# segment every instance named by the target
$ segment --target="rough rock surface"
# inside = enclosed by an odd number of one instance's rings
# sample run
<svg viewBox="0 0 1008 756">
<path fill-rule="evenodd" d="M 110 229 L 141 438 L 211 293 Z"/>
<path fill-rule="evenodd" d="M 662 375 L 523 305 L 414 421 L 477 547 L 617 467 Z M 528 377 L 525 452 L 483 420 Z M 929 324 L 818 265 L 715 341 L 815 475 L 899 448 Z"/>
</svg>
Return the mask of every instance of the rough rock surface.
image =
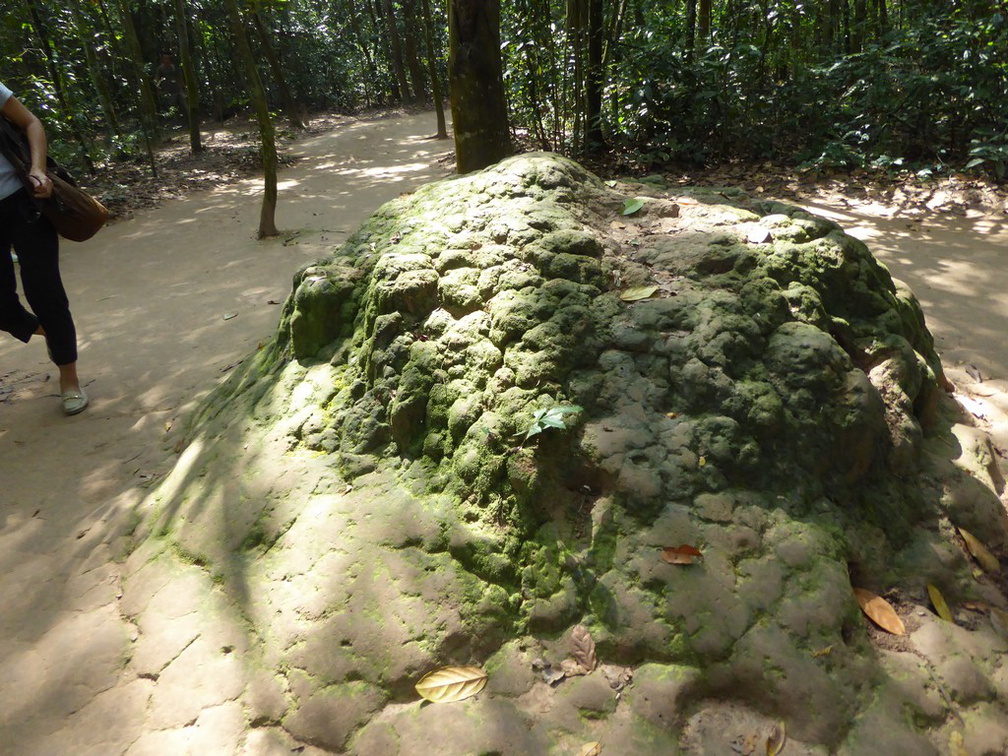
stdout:
<svg viewBox="0 0 1008 756">
<path fill-rule="evenodd" d="M 486 171 L 433 184 L 385 206 L 330 258 L 298 272 L 276 338 L 202 408 L 175 471 L 145 502 L 123 588 L 125 605 L 171 569 L 192 586 L 191 612 L 158 627 L 144 627 L 145 606 L 130 610 L 142 632 L 135 654 L 156 680 L 179 653 L 199 655 L 205 679 L 158 687 L 256 727 L 245 753 L 281 753 L 297 742 L 328 753 L 570 753 L 595 740 L 610 754 L 763 752 L 770 727 L 785 722 L 791 754 L 945 753 L 955 745 L 976 756 L 1008 750 L 1006 632 L 988 606 L 1008 608 L 999 576 L 977 574 L 955 528 L 967 528 L 1003 558 L 1007 535 L 1002 479 L 987 445 L 944 391 L 942 369 L 919 307 L 860 243 L 826 220 L 729 191 L 667 192 L 654 183 L 608 187 L 573 163 L 551 155 L 525 155 Z M 482 665 L 490 674 L 487 690 L 462 704 L 419 706 L 413 686 L 425 672 L 444 664 Z M 850 586 L 888 595 L 907 625 L 908 637 L 885 636 L 862 617 Z M 601 666 L 589 674 L 561 677 L 574 624 L 590 630 Z M 189 630 L 202 605 L 230 618 L 213 639 Z M 927 584 L 938 586 L 955 611 L 956 625 L 937 619 L 928 601 Z M 684 543 L 704 552 L 693 565 L 668 564 L 660 550 Z M 637 213 L 621 214 L 634 197 L 644 201 Z M 198 734 L 198 721 L 171 726 Z"/>
</svg>

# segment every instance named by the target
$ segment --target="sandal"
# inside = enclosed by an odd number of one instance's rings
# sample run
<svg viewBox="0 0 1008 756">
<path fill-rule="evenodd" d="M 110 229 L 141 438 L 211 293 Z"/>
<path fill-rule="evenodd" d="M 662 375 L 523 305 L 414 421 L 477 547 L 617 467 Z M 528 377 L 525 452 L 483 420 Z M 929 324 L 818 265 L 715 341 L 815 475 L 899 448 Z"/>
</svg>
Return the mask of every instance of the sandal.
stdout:
<svg viewBox="0 0 1008 756">
<path fill-rule="evenodd" d="M 64 392 L 61 396 L 61 400 L 64 414 L 70 416 L 78 414 L 84 411 L 89 406 L 89 399 L 82 389 L 75 391 L 70 391 Z"/>
</svg>

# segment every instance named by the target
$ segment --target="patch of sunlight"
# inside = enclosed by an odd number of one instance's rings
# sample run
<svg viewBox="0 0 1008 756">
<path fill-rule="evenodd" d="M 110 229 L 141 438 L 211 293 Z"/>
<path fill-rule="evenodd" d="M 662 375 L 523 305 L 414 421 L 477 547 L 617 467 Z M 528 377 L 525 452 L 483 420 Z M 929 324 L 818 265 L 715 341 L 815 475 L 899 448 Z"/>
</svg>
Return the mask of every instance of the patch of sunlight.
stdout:
<svg viewBox="0 0 1008 756">
<path fill-rule="evenodd" d="M 429 169 L 426 163 L 409 163 L 396 166 L 381 166 L 369 168 L 363 168 L 353 169 L 345 168 L 337 171 L 338 174 L 351 177 L 370 178 L 388 178 L 403 174 L 420 172 Z"/>
<path fill-rule="evenodd" d="M 175 465 L 165 478 L 163 483 L 157 489 L 157 498 L 162 499 L 170 497 L 182 487 L 188 479 L 190 473 L 199 460 L 204 447 L 205 439 L 201 436 L 191 442 L 179 457 Z M 152 505 L 151 497 L 148 497 L 148 503 Z"/>
</svg>

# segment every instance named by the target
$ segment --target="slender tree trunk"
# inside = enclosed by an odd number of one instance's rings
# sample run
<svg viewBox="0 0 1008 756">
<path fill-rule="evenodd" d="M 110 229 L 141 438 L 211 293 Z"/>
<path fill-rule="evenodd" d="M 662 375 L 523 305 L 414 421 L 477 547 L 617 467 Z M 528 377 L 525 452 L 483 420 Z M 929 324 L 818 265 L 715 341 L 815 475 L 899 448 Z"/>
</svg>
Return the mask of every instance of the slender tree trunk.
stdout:
<svg viewBox="0 0 1008 756">
<path fill-rule="evenodd" d="M 699 43 L 705 50 L 710 42 L 711 20 L 711 0 L 699 0 L 698 10 L 697 33 Z"/>
<path fill-rule="evenodd" d="M 405 32 L 403 40 L 403 48 L 406 64 L 409 71 L 414 97 L 414 103 L 421 106 L 426 99 L 425 75 L 417 53 L 415 40 L 421 29 L 416 16 L 415 0 L 401 0 Z"/>
<path fill-rule="evenodd" d="M 440 82 L 437 70 L 437 61 L 436 50 L 433 40 L 433 26 L 429 0 L 421 0 L 424 25 L 425 42 L 427 53 L 429 71 L 432 87 L 432 92 L 436 113 L 438 130 L 436 135 L 438 139 L 447 139 L 446 121 Z"/>
<path fill-rule="evenodd" d="M 261 138 L 261 150 L 264 173 L 264 194 L 257 237 L 261 238 L 275 236 L 279 233 L 275 224 L 275 214 L 277 202 L 277 180 L 278 162 L 276 149 L 274 128 L 267 103 L 266 96 L 249 43 L 245 23 L 237 4 L 237 0 L 225 0 L 225 6 L 227 10 L 238 54 L 245 69 L 250 89 L 250 95 L 257 115 Z"/>
<path fill-rule="evenodd" d="M 393 74 L 390 85 L 393 102 L 403 103 L 407 97 L 408 93 L 404 94 L 401 89 L 398 78 L 396 74 L 394 56 L 391 46 L 389 33 L 384 30 L 387 21 L 379 4 L 382 0 L 364 0 L 372 25 L 381 41 L 381 51 L 388 66 Z"/>
<path fill-rule="evenodd" d="M 199 98 L 198 82 L 195 73 L 194 64 L 189 42 L 189 31 L 186 12 L 185 0 L 174 0 L 174 4 L 180 59 L 186 90 L 185 95 L 187 114 L 187 122 L 189 127 L 191 152 L 197 154 L 203 151 L 200 129 Z"/>
<path fill-rule="evenodd" d="M 697 16 L 697 0 L 686 0 L 686 56 L 687 62 L 692 63 L 694 56 L 696 46 Z"/>
<path fill-rule="evenodd" d="M 391 0 L 382 0 L 382 6 L 388 28 L 388 37 L 391 47 L 393 68 L 397 79 L 404 103 L 412 99 L 411 91 L 407 81 L 403 60 L 402 45 L 398 30 L 397 22 Z"/>
<path fill-rule="evenodd" d="M 152 176 L 157 178 L 157 171 L 154 147 L 160 136 L 157 118 L 157 108 L 154 96 L 143 66 L 143 53 L 132 18 L 127 0 L 118 0 L 118 6 L 129 54 L 130 70 L 139 103 L 139 119 L 145 142 Z"/>
<path fill-rule="evenodd" d="M 96 33 L 89 21 L 82 12 L 79 5 L 71 2 L 70 7 L 77 30 L 77 35 L 82 41 L 90 79 L 98 96 L 106 121 L 114 134 L 121 137 L 122 131 L 111 92 L 108 85 L 108 76 L 103 70 L 94 45 L 90 43 L 90 37 Z"/>
<path fill-rule="evenodd" d="M 348 4 L 349 18 L 356 42 L 361 52 L 366 65 L 367 73 L 366 79 L 363 83 L 365 96 L 365 103 L 369 108 L 373 103 L 371 92 L 372 88 L 378 81 L 377 69 L 368 46 L 365 41 L 353 0 L 349 0 Z"/>
<path fill-rule="evenodd" d="M 89 173 L 94 171 L 94 164 L 89 143 L 84 133 L 78 125 L 74 110 L 67 101 L 61 73 L 55 62 L 55 51 L 36 4 L 36 0 L 29 0 L 28 5 L 35 31 L 44 49 L 44 55 L 54 90 L 62 112 L 68 123 L 73 134 L 81 149 L 82 157 Z"/>
<path fill-rule="evenodd" d="M 591 153 L 596 152 L 602 148 L 604 141 L 602 127 L 601 108 L 603 88 L 605 80 L 605 72 L 603 68 L 603 48 L 604 4 L 603 0 L 588 0 L 588 47 L 586 99 L 586 150 Z"/>
<path fill-rule="evenodd" d="M 296 104 L 287 83 L 285 74 L 270 38 L 270 32 L 266 27 L 258 11 L 252 11 L 250 15 L 267 61 L 281 96 L 286 116 L 292 128 L 297 129 L 304 129 L 305 125 L 302 121 Z"/>
<path fill-rule="evenodd" d="M 450 43 L 449 72 L 458 173 L 465 173 L 488 166 L 511 154 L 512 150 L 508 125 L 500 52 L 500 0 L 449 0 L 449 39 Z"/>
</svg>

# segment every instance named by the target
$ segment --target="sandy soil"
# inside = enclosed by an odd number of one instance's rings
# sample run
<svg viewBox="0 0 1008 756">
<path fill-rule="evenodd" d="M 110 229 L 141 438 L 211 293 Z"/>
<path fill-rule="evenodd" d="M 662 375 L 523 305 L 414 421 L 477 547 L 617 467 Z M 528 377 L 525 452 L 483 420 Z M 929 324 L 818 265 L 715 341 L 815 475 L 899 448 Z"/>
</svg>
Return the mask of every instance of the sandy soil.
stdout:
<svg viewBox="0 0 1008 756">
<path fill-rule="evenodd" d="M 8 338 L 0 342 L 0 665 L 1 732 L 30 715 L 35 733 L 50 730 L 100 692 L 124 684 L 114 644 L 96 645 L 120 620 L 114 608 L 119 578 L 115 561 L 131 523 L 131 513 L 151 483 L 171 469 L 185 412 L 273 332 L 294 271 L 342 241 L 377 205 L 417 185 L 450 173 L 450 143 L 427 138 L 435 131 L 432 113 L 384 120 L 352 120 L 334 132 L 310 137 L 296 145 L 297 165 L 282 172 L 277 223 L 285 232 L 277 239 L 255 242 L 260 181 L 248 180 L 174 200 L 110 227 L 86 244 L 63 244 L 63 269 L 80 335 L 80 371 L 93 405 L 82 415 L 67 419 L 60 413 L 55 373 L 39 340 L 27 346 Z M 886 207 L 807 197 L 808 208 L 836 220 L 868 244 L 889 267 L 918 293 L 953 382 L 978 402 L 970 408 L 985 416 L 1000 449 L 1008 448 L 1008 227 L 1005 217 L 897 213 Z"/>
</svg>

